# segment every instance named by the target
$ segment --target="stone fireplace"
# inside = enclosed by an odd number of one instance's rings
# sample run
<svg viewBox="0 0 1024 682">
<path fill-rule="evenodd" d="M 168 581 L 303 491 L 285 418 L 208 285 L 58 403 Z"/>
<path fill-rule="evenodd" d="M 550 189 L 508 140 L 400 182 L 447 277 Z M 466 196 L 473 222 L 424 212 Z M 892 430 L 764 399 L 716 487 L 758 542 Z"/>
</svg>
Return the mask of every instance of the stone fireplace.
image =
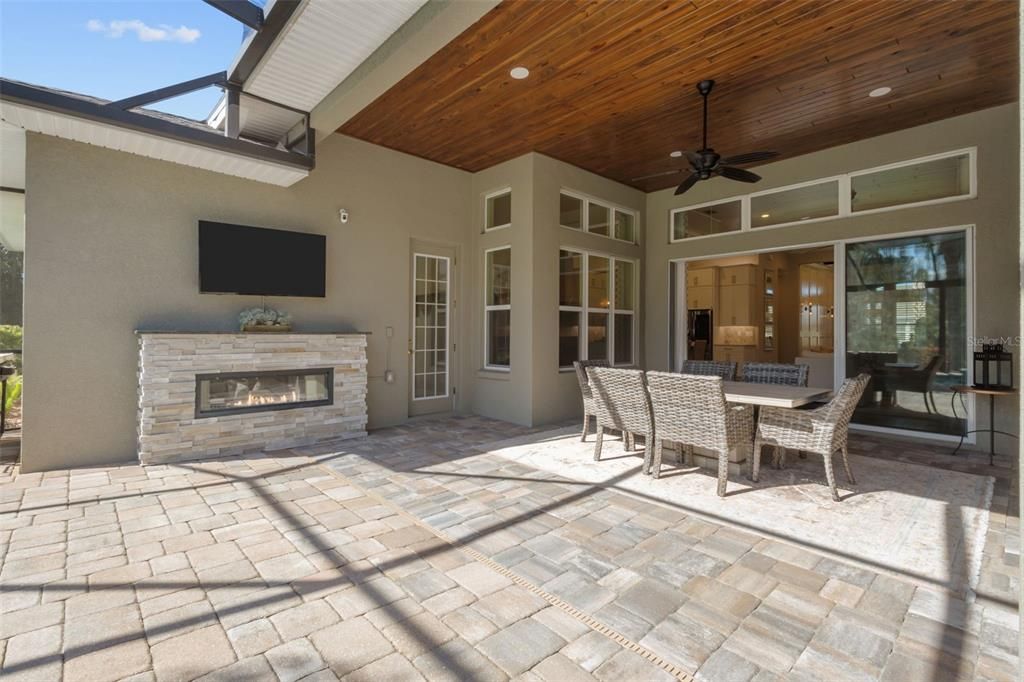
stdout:
<svg viewBox="0 0 1024 682">
<path fill-rule="evenodd" d="M 300 446 L 328 440 L 366 435 L 366 333 L 291 333 L 279 334 L 139 331 L 139 461 L 148 464 L 215 457 Z"/>
</svg>

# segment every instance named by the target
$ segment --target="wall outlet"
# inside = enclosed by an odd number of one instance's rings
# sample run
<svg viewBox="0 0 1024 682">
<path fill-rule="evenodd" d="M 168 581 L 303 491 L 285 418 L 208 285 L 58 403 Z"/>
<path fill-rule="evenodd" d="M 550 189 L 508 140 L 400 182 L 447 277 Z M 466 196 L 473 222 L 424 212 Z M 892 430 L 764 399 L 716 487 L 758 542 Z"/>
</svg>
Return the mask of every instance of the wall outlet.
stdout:
<svg viewBox="0 0 1024 682">
<path fill-rule="evenodd" d="M 393 336 L 393 331 L 394 331 L 392 326 L 387 326 L 385 332 L 386 339 L 387 338 L 392 338 Z"/>
</svg>

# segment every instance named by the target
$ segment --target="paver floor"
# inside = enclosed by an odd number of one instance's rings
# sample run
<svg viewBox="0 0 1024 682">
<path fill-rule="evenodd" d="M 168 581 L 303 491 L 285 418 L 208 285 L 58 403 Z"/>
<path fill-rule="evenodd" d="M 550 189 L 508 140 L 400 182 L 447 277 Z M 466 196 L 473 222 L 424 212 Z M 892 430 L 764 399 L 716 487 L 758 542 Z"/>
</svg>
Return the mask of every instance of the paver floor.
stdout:
<svg viewBox="0 0 1024 682">
<path fill-rule="evenodd" d="M 417 421 L 355 441 L 257 456 L 156 467 L 128 466 L 0 477 L 0 675 L 5 679 L 78 680 L 287 680 L 520 679 L 524 680 L 791 679 L 1016 679 L 1017 663 L 1017 527 L 1014 471 L 984 467 L 976 456 L 951 459 L 933 448 L 879 439 L 856 439 L 852 448 L 921 464 L 997 475 L 978 595 L 954 595 L 896 574 L 867 570 L 773 538 L 731 527 L 601 486 L 581 486 L 488 453 L 488 444 L 531 432 L 509 424 L 473 417 Z"/>
</svg>

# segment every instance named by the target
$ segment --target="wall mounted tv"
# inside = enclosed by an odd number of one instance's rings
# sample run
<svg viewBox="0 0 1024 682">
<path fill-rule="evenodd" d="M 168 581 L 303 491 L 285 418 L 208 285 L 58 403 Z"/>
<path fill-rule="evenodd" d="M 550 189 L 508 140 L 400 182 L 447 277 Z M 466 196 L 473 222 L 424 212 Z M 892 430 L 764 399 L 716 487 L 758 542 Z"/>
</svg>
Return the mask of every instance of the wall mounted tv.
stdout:
<svg viewBox="0 0 1024 682">
<path fill-rule="evenodd" d="M 324 235 L 252 227 L 207 221 L 199 221 L 199 277 L 201 293 L 220 293 L 274 296 L 325 297 L 326 259 L 326 239 Z"/>
</svg>

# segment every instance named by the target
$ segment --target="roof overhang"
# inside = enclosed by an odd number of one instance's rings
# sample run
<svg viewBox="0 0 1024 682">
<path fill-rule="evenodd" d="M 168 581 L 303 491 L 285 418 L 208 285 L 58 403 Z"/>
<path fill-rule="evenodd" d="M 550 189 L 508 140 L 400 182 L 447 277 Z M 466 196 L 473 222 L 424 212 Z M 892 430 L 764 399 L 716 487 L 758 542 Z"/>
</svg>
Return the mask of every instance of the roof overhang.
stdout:
<svg viewBox="0 0 1024 682">
<path fill-rule="evenodd" d="M 231 137 L 197 122 L 191 125 L 176 121 L 171 117 L 122 109 L 116 106 L 0 78 L 0 119 L 28 130 L 149 157 L 277 185 L 290 186 L 308 175 L 313 166 L 313 159 L 303 154 Z"/>
<path fill-rule="evenodd" d="M 263 25 L 247 37 L 228 72 L 228 80 L 244 90 L 240 105 L 240 133 L 256 139 L 276 141 L 286 139 L 297 126 L 297 119 L 285 109 L 267 106 L 266 101 L 305 113 L 318 105 L 419 12 L 427 11 L 426 0 L 356 0 L 345 2 L 334 0 L 274 0 L 265 7 Z M 210 125 L 223 126 L 223 98 L 209 118 Z"/>
</svg>

